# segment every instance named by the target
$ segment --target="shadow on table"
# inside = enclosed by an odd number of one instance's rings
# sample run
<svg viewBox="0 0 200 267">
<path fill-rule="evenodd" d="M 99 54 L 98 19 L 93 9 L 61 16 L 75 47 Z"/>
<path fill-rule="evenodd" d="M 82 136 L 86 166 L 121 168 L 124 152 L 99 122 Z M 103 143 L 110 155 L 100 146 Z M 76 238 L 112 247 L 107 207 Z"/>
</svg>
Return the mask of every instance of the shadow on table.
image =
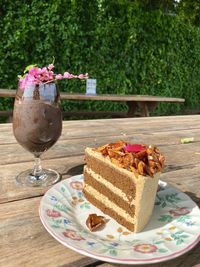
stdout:
<svg viewBox="0 0 200 267">
<path fill-rule="evenodd" d="M 73 176 L 78 175 L 83 173 L 83 168 L 84 164 L 80 164 L 80 165 L 75 166 L 69 169 L 65 174 L 66 175 L 68 175 Z"/>
<path fill-rule="evenodd" d="M 200 197 L 196 196 L 197 195 L 191 192 L 185 191 L 184 193 L 188 195 L 200 208 Z"/>
</svg>

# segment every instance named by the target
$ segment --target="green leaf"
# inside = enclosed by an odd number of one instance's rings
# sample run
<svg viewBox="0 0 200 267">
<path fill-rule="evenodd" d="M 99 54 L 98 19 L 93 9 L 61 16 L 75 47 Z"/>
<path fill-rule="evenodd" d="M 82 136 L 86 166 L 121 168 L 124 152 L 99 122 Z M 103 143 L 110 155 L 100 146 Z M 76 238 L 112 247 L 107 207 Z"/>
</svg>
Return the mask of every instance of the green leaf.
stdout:
<svg viewBox="0 0 200 267">
<path fill-rule="evenodd" d="M 60 228 L 60 226 L 56 224 L 52 224 L 54 225 L 51 225 L 51 227 L 56 228 Z"/>
<path fill-rule="evenodd" d="M 170 203 L 174 203 L 178 201 L 179 200 L 181 199 L 178 197 L 178 193 L 173 193 L 175 194 L 166 195 L 166 200 Z"/>
<path fill-rule="evenodd" d="M 170 215 L 163 215 L 157 220 L 165 222 L 171 222 L 173 219 L 174 218 Z"/>
<path fill-rule="evenodd" d="M 179 245 L 185 242 L 184 241 L 183 239 L 179 239 L 176 241 L 176 245 Z"/>
<path fill-rule="evenodd" d="M 62 219 L 57 219 L 59 220 L 54 220 L 54 224 L 55 223 L 58 225 L 62 223 Z"/>
<path fill-rule="evenodd" d="M 188 238 L 190 236 L 183 234 L 185 235 L 181 235 L 181 238 Z"/>
<path fill-rule="evenodd" d="M 24 73 L 25 74 L 33 67 L 37 67 L 37 64 L 31 64 L 33 65 L 29 65 L 25 68 Z"/>
<path fill-rule="evenodd" d="M 176 235 L 180 235 L 185 231 L 179 230 L 181 231 L 178 231 L 174 234 Z"/>
<path fill-rule="evenodd" d="M 84 202 L 84 203 L 80 205 L 80 208 L 83 208 L 90 209 L 90 204 L 88 202 Z"/>
<path fill-rule="evenodd" d="M 64 192 L 65 192 L 65 188 L 63 187 L 61 187 L 61 191 Z"/>
<path fill-rule="evenodd" d="M 65 212 L 66 214 L 69 210 L 70 212 L 70 209 L 64 205 L 60 203 L 57 203 L 53 206 L 56 208 L 61 211 Z"/>
<path fill-rule="evenodd" d="M 109 251 L 110 255 L 115 256 L 117 256 L 117 250 L 113 249 L 112 249 L 110 250 Z"/>
<path fill-rule="evenodd" d="M 169 251 L 166 249 L 160 248 L 159 247 L 158 252 L 163 253 L 165 253 Z"/>
<path fill-rule="evenodd" d="M 185 215 L 184 215 L 178 218 L 177 221 L 179 221 L 179 220 L 184 222 L 189 219 L 191 219 L 191 215 L 187 215 L 189 214 Z"/>
<path fill-rule="evenodd" d="M 158 241 L 155 241 L 154 244 L 161 244 L 165 242 L 162 240 Z"/>
</svg>

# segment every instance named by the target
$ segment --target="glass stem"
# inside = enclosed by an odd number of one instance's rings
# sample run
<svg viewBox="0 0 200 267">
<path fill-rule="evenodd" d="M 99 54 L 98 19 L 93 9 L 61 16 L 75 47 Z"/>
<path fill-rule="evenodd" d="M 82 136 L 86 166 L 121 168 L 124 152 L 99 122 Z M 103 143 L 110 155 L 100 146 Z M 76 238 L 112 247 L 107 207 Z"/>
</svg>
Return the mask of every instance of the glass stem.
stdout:
<svg viewBox="0 0 200 267">
<path fill-rule="evenodd" d="M 35 161 L 33 171 L 33 175 L 35 176 L 36 180 L 40 180 L 40 177 L 42 173 L 42 169 L 40 156 L 35 156 Z"/>
</svg>

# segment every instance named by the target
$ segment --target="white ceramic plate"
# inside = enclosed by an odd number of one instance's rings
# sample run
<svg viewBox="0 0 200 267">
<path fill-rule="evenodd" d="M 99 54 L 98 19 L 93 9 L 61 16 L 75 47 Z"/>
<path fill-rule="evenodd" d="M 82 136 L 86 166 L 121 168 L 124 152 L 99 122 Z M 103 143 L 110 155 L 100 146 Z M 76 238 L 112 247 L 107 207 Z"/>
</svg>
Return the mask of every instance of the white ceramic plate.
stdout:
<svg viewBox="0 0 200 267">
<path fill-rule="evenodd" d="M 149 223 L 141 233 L 132 233 L 120 225 L 108 216 L 104 216 L 109 219 L 104 228 L 95 232 L 90 232 L 85 222 L 89 214 L 94 213 L 98 215 L 103 215 L 101 211 L 96 208 L 85 199 L 82 192 L 83 180 L 83 175 L 78 175 L 62 181 L 51 188 L 44 196 L 41 201 L 39 211 L 40 217 L 43 224 L 46 229 L 54 238 L 67 247 L 80 253 L 100 260 L 116 263 L 131 264 L 145 264 L 165 261 L 180 256 L 194 247 L 200 241 L 200 211 L 197 205 L 185 194 L 170 186 L 163 182 L 160 182 L 153 214 Z"/>
</svg>

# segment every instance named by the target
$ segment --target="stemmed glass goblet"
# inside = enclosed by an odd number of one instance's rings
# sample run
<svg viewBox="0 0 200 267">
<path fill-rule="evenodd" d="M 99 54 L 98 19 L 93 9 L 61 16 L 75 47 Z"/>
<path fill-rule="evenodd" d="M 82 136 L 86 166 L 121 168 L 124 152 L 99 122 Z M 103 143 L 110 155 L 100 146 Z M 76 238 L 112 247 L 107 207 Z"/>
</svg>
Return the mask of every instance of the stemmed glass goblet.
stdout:
<svg viewBox="0 0 200 267">
<path fill-rule="evenodd" d="M 19 86 L 16 94 L 13 115 L 13 132 L 15 137 L 19 144 L 34 155 L 35 159 L 34 169 L 25 170 L 16 176 L 17 183 L 28 186 L 48 186 L 53 184 L 60 179 L 60 175 L 57 171 L 50 169 L 43 169 L 41 166 L 41 161 L 40 156 L 56 143 L 61 134 L 62 128 L 62 114 L 59 105 L 59 93 L 55 82 L 47 83 L 43 83 L 37 84 L 28 82 L 23 90 Z"/>
</svg>

